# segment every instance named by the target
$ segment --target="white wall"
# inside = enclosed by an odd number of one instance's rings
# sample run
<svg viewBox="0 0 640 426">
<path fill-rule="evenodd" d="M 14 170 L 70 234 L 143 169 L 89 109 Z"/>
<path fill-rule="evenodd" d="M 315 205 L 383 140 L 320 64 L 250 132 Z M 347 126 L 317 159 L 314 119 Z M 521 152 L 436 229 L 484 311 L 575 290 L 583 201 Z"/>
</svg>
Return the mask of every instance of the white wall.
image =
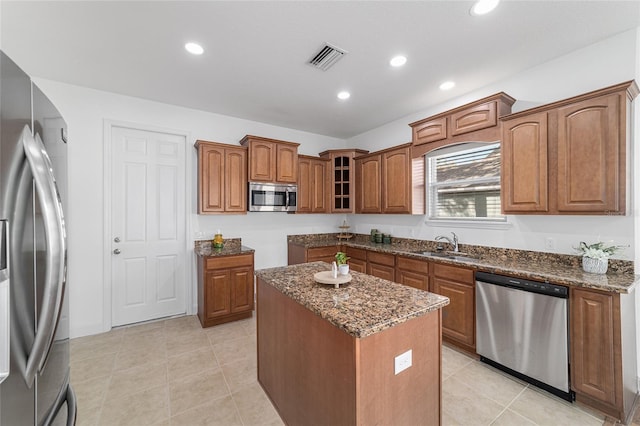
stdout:
<svg viewBox="0 0 640 426">
<path fill-rule="evenodd" d="M 103 181 L 104 172 L 103 139 L 105 120 L 120 121 L 184 132 L 190 135 L 188 142 L 191 146 L 198 139 L 236 144 L 246 133 L 301 143 L 300 154 L 316 154 L 326 149 L 344 147 L 342 140 L 215 114 L 118 95 L 42 79 L 33 79 L 56 105 L 67 122 L 69 142 L 69 198 L 68 217 L 70 311 L 72 337 L 106 331 L 103 290 L 105 285 L 103 252 L 110 249 L 110 241 L 105 242 L 103 227 L 105 216 Z M 192 247 L 195 237 L 211 237 L 216 229 L 220 228 L 226 238 L 241 237 L 245 244 L 256 249 L 256 268 L 286 264 L 286 234 L 336 231 L 343 216 L 331 215 L 293 215 L 269 213 L 252 213 L 245 215 L 228 215 L 200 216 L 196 214 L 196 182 L 197 157 L 195 149 L 190 149 L 191 154 L 187 159 L 187 166 L 190 206 L 190 228 L 188 236 Z M 195 271 L 195 259 L 190 252 L 191 272 Z M 191 284 L 195 292 L 195 275 L 191 275 Z"/>
<path fill-rule="evenodd" d="M 411 140 L 411 131 L 409 123 L 502 91 L 517 99 L 513 108 L 514 112 L 566 98 L 626 81 L 638 78 L 637 65 L 640 55 L 638 51 L 638 30 L 632 30 L 527 70 L 502 81 L 496 82 L 446 103 L 405 117 L 347 140 L 347 145 L 372 150 L 394 146 Z M 368 233 L 371 228 L 377 228 L 399 237 L 414 237 L 432 239 L 437 235 L 454 231 L 459 235 L 461 243 L 478 244 L 500 247 L 575 254 L 573 248 L 581 241 L 612 240 L 617 244 L 631 246 L 617 257 L 634 260 L 634 216 L 615 217 L 559 216 L 510 216 L 511 227 L 507 229 L 483 229 L 458 227 L 454 225 L 438 227 L 425 223 L 425 217 L 359 215 L 348 218 L 355 224 L 357 232 Z M 550 237 L 556 249 L 547 249 L 545 243 Z M 629 177 L 633 170 L 632 166 L 628 172 Z M 636 147 L 639 139 L 635 136 Z"/>
<path fill-rule="evenodd" d="M 637 201 L 633 204 L 634 234 L 634 238 L 635 246 L 638 247 L 640 240 L 640 205 L 638 192 L 640 189 L 640 168 L 636 166 L 633 170 L 633 182 L 631 188 L 632 198 Z M 640 140 L 640 107 L 635 102 L 633 109 L 633 120 L 632 131 L 633 139 L 636 143 L 631 146 L 632 163 L 636 165 L 640 164 L 640 146 L 638 143 Z M 637 288 L 635 291 L 636 310 L 635 314 L 636 328 L 636 343 L 638 374 L 640 375 L 640 350 L 638 350 L 640 343 L 640 292 Z M 640 82 L 640 54 L 636 54 L 635 76 L 636 82 Z M 634 258 L 636 274 L 640 274 L 640 250 L 636 250 Z M 640 28 L 636 33 L 636 46 L 640 46 Z M 638 381 L 640 390 L 640 376 Z"/>
<path fill-rule="evenodd" d="M 407 142 L 412 138 L 408 123 L 503 90 L 517 99 L 514 111 L 568 97 L 638 77 L 637 31 L 631 31 L 562 57 L 438 106 L 409 116 L 345 141 L 250 121 L 118 95 L 41 79 L 34 80 L 58 107 L 68 123 L 69 133 L 69 275 L 72 337 L 105 331 L 104 269 L 103 252 L 109 249 L 109 242 L 104 239 L 103 140 L 105 120 L 121 121 L 181 131 L 190 135 L 189 144 L 199 139 L 235 144 L 246 134 L 300 142 L 300 153 L 313 155 L 326 149 L 352 147 L 374 150 Z M 431 239 L 439 234 L 455 230 L 463 243 L 538 250 L 545 250 L 545 237 L 553 238 L 557 252 L 572 253 L 572 247 L 580 240 L 606 239 L 633 246 L 623 255 L 632 260 L 634 255 L 634 217 L 583 217 L 531 216 L 510 218 L 512 225 L 509 229 L 438 228 L 424 223 L 424 216 L 391 215 L 349 215 L 347 219 L 357 232 L 368 233 L 373 226 L 397 236 Z M 245 244 L 256 249 L 256 269 L 286 264 L 286 234 L 335 232 L 345 215 L 291 215 L 275 213 L 252 213 L 245 215 L 224 215 L 200 216 L 196 214 L 196 149 L 188 158 L 190 210 L 190 239 L 210 238 L 216 229 L 221 229 L 226 238 L 241 237 Z M 191 258 L 191 273 L 195 270 L 195 261 Z M 195 276 L 190 283 L 195 289 Z"/>
</svg>

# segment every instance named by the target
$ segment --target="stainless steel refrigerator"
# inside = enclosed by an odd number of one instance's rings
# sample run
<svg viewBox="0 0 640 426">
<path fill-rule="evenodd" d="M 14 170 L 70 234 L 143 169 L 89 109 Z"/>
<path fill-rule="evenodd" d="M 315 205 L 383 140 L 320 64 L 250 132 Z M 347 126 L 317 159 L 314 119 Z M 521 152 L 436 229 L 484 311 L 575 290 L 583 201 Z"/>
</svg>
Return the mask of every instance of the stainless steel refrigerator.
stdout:
<svg viewBox="0 0 640 426">
<path fill-rule="evenodd" d="M 70 385 L 68 299 L 66 280 L 67 255 L 64 211 L 67 183 L 66 124 L 55 107 L 23 71 L 10 58 L 0 51 L 0 368 L 0 426 L 75 424 L 76 412 L 75 396 Z"/>
</svg>

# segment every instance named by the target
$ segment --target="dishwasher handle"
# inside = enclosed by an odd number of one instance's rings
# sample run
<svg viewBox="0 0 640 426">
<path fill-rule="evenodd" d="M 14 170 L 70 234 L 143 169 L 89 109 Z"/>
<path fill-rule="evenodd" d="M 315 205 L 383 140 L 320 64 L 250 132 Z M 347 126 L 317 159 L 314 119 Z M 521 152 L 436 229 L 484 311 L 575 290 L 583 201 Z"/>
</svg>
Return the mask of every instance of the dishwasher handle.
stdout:
<svg viewBox="0 0 640 426">
<path fill-rule="evenodd" d="M 493 274 L 482 272 L 476 272 L 475 276 L 477 282 L 482 282 L 515 289 L 566 299 L 569 297 L 568 287 L 549 283 L 529 280 L 501 275 Z"/>
</svg>

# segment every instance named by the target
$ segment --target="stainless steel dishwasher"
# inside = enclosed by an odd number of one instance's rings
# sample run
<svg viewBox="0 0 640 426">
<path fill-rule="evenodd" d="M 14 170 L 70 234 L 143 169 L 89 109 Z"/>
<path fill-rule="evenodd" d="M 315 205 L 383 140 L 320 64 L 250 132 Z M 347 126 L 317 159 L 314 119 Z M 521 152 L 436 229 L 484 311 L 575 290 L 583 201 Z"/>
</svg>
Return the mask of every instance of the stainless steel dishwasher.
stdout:
<svg viewBox="0 0 640 426">
<path fill-rule="evenodd" d="M 574 395 L 570 390 L 569 379 L 568 328 L 568 287 L 520 279 L 499 275 L 476 272 L 476 349 L 482 361 L 546 390 L 568 401 L 574 401 Z"/>
</svg>

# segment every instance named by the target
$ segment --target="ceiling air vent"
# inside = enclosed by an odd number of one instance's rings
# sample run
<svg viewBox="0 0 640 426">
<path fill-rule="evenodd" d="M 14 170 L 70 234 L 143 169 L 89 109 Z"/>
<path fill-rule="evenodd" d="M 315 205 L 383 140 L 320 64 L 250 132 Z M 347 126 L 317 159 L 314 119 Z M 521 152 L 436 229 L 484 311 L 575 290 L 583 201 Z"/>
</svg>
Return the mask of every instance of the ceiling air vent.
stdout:
<svg viewBox="0 0 640 426">
<path fill-rule="evenodd" d="M 328 70 L 332 66 L 344 55 L 349 52 L 344 50 L 326 43 L 323 47 L 309 62 L 309 64 L 324 71 Z"/>
</svg>

